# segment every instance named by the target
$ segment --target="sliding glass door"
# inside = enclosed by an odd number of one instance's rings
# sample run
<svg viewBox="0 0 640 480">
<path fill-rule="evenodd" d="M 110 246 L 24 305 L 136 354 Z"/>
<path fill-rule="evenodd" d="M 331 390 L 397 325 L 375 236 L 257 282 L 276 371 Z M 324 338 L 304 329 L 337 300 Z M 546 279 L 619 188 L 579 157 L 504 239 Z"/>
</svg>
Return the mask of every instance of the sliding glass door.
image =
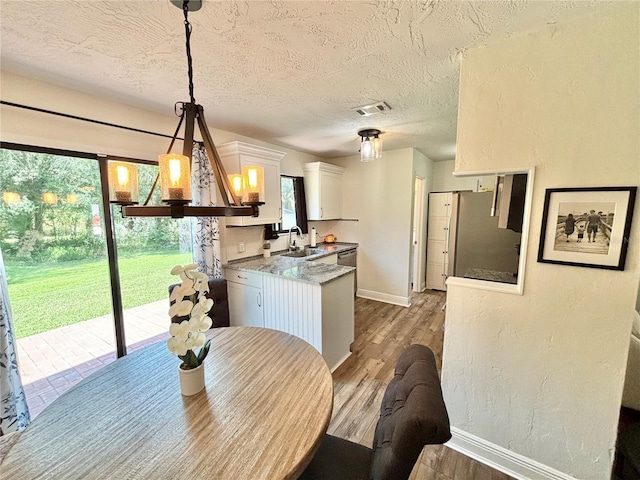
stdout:
<svg viewBox="0 0 640 480">
<path fill-rule="evenodd" d="M 122 218 L 119 206 L 103 205 L 107 190 L 106 184 L 107 158 L 79 158 L 80 153 L 27 147 L 11 146 L 17 150 L 0 148 L 0 244 L 5 262 L 14 328 L 18 346 L 18 360 L 32 418 L 66 390 L 91 373 L 125 353 L 168 338 L 169 316 L 168 286 L 180 280 L 169 273 L 174 265 L 192 263 L 190 219 L 152 218 Z M 147 195 L 159 170 L 155 164 L 138 160 L 140 194 Z M 160 193 L 158 188 L 150 202 L 160 204 Z"/>
<path fill-rule="evenodd" d="M 116 358 L 112 304 L 101 191 L 99 166 L 96 160 L 0 149 L 0 190 L 2 197 L 0 204 L 0 243 L 6 268 L 14 331 L 17 338 L 19 364 L 32 417 L 64 391 L 95 370 Z"/>
</svg>

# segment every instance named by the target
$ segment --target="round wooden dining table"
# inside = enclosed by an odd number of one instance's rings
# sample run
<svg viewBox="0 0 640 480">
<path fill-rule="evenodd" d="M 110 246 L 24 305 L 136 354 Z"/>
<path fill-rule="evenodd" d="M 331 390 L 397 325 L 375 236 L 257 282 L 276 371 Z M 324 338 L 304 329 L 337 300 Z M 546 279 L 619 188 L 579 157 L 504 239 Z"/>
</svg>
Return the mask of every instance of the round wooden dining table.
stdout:
<svg viewBox="0 0 640 480">
<path fill-rule="evenodd" d="M 333 387 L 331 374 L 324 360 L 314 348 L 297 337 L 270 329 L 246 327 L 210 329 L 211 347 L 205 362 L 205 390 L 191 397 L 181 396 L 178 375 L 179 360 L 168 351 L 164 342 L 130 354 L 101 369 L 64 394 L 38 416 L 20 435 L 0 464 L 0 476 L 3 480 L 68 479 L 197 479 L 269 480 L 297 478 L 311 460 L 328 426 L 333 406 Z"/>
</svg>

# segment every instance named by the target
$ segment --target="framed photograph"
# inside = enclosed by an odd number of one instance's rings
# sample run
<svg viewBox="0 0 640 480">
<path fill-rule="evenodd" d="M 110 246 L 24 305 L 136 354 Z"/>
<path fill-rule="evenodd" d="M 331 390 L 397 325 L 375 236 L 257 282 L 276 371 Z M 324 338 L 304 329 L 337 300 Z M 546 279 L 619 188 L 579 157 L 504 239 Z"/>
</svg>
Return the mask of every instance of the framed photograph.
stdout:
<svg viewBox="0 0 640 480">
<path fill-rule="evenodd" d="M 538 258 L 538 262 L 618 270 L 624 270 L 637 187 L 591 187 L 587 188 L 562 188 L 546 190 Z"/>
</svg>

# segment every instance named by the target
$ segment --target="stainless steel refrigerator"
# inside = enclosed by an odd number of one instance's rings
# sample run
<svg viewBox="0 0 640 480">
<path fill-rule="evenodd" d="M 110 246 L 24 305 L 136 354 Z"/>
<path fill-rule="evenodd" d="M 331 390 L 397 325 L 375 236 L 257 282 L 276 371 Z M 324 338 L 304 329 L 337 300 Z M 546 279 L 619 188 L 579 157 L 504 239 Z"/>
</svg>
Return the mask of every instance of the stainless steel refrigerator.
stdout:
<svg viewBox="0 0 640 480">
<path fill-rule="evenodd" d="M 521 239 L 521 233 L 498 227 L 499 216 L 491 216 L 492 206 L 494 202 L 493 192 L 462 192 L 453 194 L 452 203 L 451 223 L 449 229 L 449 263 L 448 272 L 449 276 L 472 278 L 509 283 L 516 283 L 519 258 L 519 247 Z"/>
</svg>

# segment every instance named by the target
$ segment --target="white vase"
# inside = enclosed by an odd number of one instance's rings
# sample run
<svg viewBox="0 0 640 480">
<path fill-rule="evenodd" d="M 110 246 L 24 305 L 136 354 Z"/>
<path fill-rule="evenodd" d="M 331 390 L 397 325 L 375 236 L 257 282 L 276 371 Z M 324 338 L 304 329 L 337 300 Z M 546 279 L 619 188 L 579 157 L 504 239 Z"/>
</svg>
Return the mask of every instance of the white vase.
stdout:
<svg viewBox="0 0 640 480">
<path fill-rule="evenodd" d="M 196 394 L 203 390 L 205 385 L 204 378 L 204 364 L 202 364 L 193 369 L 186 369 L 179 368 L 179 376 L 182 396 L 191 396 Z"/>
</svg>

